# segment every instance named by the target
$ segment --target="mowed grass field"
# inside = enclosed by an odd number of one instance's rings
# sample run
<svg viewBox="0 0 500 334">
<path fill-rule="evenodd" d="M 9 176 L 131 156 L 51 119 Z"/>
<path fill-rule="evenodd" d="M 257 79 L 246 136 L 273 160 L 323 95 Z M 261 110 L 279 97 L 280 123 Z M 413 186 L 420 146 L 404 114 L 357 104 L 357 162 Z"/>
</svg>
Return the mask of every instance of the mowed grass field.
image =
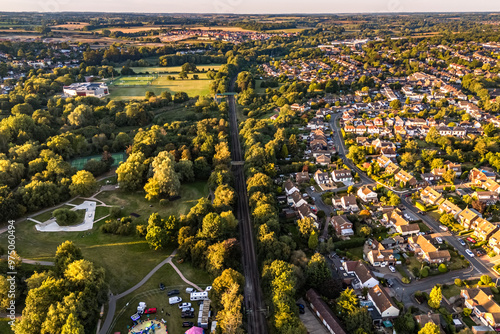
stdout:
<svg viewBox="0 0 500 334">
<path fill-rule="evenodd" d="M 172 252 L 173 248 L 157 251 L 151 250 L 144 238 L 135 235 L 125 236 L 106 234 L 99 231 L 99 227 L 104 224 L 104 220 L 94 224 L 93 230 L 84 232 L 58 232 L 54 233 L 38 232 L 35 228 L 36 223 L 29 221 L 23 221 L 16 225 L 16 248 L 21 257 L 41 261 L 53 261 L 57 247 L 67 240 L 73 241 L 82 251 L 83 257 L 106 269 L 106 280 L 114 293 L 120 293 L 131 287 L 141 280 L 145 275 Z M 181 185 L 181 199 L 170 203 L 166 206 L 160 206 L 158 201 L 149 202 L 145 200 L 143 192 L 127 193 L 120 191 L 106 192 L 102 193 L 97 197 L 111 205 L 124 206 L 123 212 L 126 216 L 133 212 L 140 215 L 139 219 L 145 223 L 152 212 L 158 212 L 163 216 L 173 215 L 177 216 L 188 212 L 190 208 L 196 204 L 198 199 L 208 194 L 208 189 L 204 181 Z M 1 234 L 0 239 L 0 245 L 6 249 L 7 243 L 7 234 Z"/>
<path fill-rule="evenodd" d="M 186 92 L 189 97 L 202 96 L 208 95 L 210 91 L 209 87 L 211 80 L 207 78 L 206 73 L 189 73 L 187 79 L 180 79 L 178 74 L 160 74 L 156 79 L 151 75 L 136 75 L 117 78 L 109 85 L 110 91 L 110 98 L 119 100 L 140 99 L 144 99 L 146 91 L 152 91 L 156 95 L 160 95 L 164 91 L 168 91 L 173 95 L 177 92 Z M 175 77 L 175 80 L 170 80 L 166 78 L 169 76 Z M 195 80 L 192 77 L 197 74 L 199 79 Z"/>
<path fill-rule="evenodd" d="M 143 73 L 147 72 L 151 73 L 155 72 L 164 73 L 177 73 L 181 72 L 181 66 L 159 67 L 161 66 L 152 66 L 148 67 L 131 67 L 132 70 L 136 73 Z M 196 65 L 198 70 L 202 71 L 206 71 L 210 69 L 217 71 L 218 71 L 221 66 L 221 64 L 210 64 L 206 65 Z"/>
</svg>

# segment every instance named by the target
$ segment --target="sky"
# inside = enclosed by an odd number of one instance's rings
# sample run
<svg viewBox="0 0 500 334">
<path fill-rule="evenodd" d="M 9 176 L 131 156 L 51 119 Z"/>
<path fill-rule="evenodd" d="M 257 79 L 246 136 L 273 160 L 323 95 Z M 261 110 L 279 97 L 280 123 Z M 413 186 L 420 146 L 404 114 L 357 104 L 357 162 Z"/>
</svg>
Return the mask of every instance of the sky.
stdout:
<svg viewBox="0 0 500 334">
<path fill-rule="evenodd" d="M 373 13 L 396 12 L 465 12 L 500 11 L 500 0 L 494 0 L 365 0 L 179 0 L 86 0 L 82 1 L 66 0 L 18 0 L 14 1 L 0 0 L 0 11 L 26 11 L 49 12 L 72 11 L 117 12 L 179 13 L 220 13 L 253 14 L 320 13 Z"/>
</svg>

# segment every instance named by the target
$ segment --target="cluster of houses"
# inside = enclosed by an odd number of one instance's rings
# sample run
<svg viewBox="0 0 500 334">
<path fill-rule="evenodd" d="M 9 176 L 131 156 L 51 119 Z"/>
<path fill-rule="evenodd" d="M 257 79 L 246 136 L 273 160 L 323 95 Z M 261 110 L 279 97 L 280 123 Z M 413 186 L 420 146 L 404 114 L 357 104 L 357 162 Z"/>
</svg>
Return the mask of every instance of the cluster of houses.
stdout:
<svg viewBox="0 0 500 334">
<path fill-rule="evenodd" d="M 287 37 L 295 36 L 297 33 L 288 33 L 284 32 L 276 33 L 261 32 L 245 30 L 235 31 L 214 28 L 202 29 L 173 29 L 161 35 L 162 42 L 172 42 L 192 38 L 198 38 L 204 40 L 219 40 L 229 42 L 236 44 L 251 40 L 258 41 L 256 40 L 264 41 L 276 36 Z"/>
<path fill-rule="evenodd" d="M 309 204 L 304 196 L 300 191 L 298 187 L 295 183 L 290 180 L 286 180 L 284 184 L 284 189 L 288 205 L 292 208 L 293 211 L 288 211 L 284 213 L 290 212 L 289 218 L 290 217 L 298 216 L 300 219 L 311 218 L 315 221 L 316 227 L 320 227 L 317 223 L 317 210 L 314 206 Z M 297 173 L 296 180 L 297 183 L 300 184 L 305 182 L 309 182 L 310 179 L 307 171 L 302 171 L 304 172 Z"/>
</svg>

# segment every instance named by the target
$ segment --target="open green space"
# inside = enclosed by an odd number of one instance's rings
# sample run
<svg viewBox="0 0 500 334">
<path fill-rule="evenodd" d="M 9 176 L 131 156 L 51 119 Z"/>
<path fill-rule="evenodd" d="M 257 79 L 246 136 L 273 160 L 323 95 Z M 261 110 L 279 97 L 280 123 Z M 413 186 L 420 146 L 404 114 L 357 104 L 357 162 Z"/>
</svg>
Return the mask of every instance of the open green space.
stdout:
<svg viewBox="0 0 500 334">
<path fill-rule="evenodd" d="M 148 201 L 143 197 L 145 196 L 143 191 L 131 193 L 119 190 L 115 191 L 106 191 L 99 194 L 95 197 L 109 205 L 123 207 L 123 213 L 126 215 L 133 213 L 139 214 L 146 221 L 150 214 L 157 211 L 162 216 L 166 216 L 173 215 L 177 216 L 188 213 L 189 209 L 196 204 L 199 198 L 207 196 L 208 192 L 208 188 L 205 182 L 193 182 L 193 183 L 181 185 L 181 198 L 175 201 L 169 202 L 167 205 L 163 206 L 159 204 L 159 200 L 153 201 Z"/>
<path fill-rule="evenodd" d="M 0 333 L 5 334 L 9 334 L 14 333 L 12 330 L 11 326 L 7 323 L 11 320 L 8 318 L 3 318 L 1 319 L 0 320 Z"/>
<path fill-rule="evenodd" d="M 452 297 L 460 295 L 461 287 L 459 287 L 454 284 L 450 285 L 443 285 L 442 290 L 443 296 L 447 298 L 448 299 Z"/>
<path fill-rule="evenodd" d="M 120 293 L 131 287 L 141 280 L 150 270 L 170 254 L 173 249 L 169 249 L 158 251 L 151 250 L 144 239 L 135 235 L 129 236 L 121 236 L 103 233 L 99 231 L 99 227 L 104 224 L 104 220 L 94 224 L 92 231 L 80 232 L 40 232 L 35 229 L 36 223 L 29 221 L 22 222 L 16 225 L 16 245 L 21 257 L 41 261 L 52 261 L 58 246 L 66 240 L 73 241 L 77 247 L 81 248 L 84 257 L 89 260 L 106 269 L 106 279 L 114 293 Z M 208 189 L 205 182 L 196 182 L 181 186 L 181 199 L 170 203 L 166 206 L 160 206 L 158 202 L 149 202 L 145 200 L 143 192 L 127 193 L 121 191 L 103 192 L 98 196 L 108 204 L 123 206 L 124 214 L 136 213 L 140 215 L 139 219 L 146 221 L 152 212 L 158 212 L 163 216 L 186 214 L 199 198 L 208 195 Z M 97 207 L 96 216 L 105 216 L 109 209 Z M 1 234 L 0 239 L 0 245 L 7 246 L 7 234 Z"/>
<path fill-rule="evenodd" d="M 112 99 L 144 99 L 146 91 L 151 91 L 155 93 L 155 95 L 159 95 L 164 91 L 168 91 L 173 95 L 177 92 L 185 92 L 191 97 L 208 95 L 210 92 L 209 87 L 211 80 L 207 78 L 206 73 L 200 73 L 192 74 L 188 74 L 188 79 L 180 79 L 177 74 L 170 75 L 164 74 L 160 74 L 158 77 L 151 81 L 146 80 L 153 77 L 143 76 L 137 76 L 121 77 L 115 80 L 113 83 L 109 85 L 110 93 L 109 97 Z M 199 79 L 196 80 L 192 79 L 194 75 L 198 75 Z M 175 77 L 175 80 L 168 80 L 168 76 Z"/>
<path fill-rule="evenodd" d="M 425 223 L 421 222 L 419 223 L 418 224 L 421 232 L 426 232 L 430 230 L 430 229 Z"/>
<path fill-rule="evenodd" d="M 113 332 L 119 331 L 126 332 L 127 325 L 131 326 L 132 322 L 129 317 L 136 312 L 136 308 L 139 302 L 146 302 L 148 307 L 157 308 L 158 314 L 150 316 L 150 320 L 156 318 L 159 320 L 164 319 L 167 321 L 167 328 L 170 333 L 182 333 L 186 330 L 182 328 L 182 321 L 191 321 L 196 322 L 196 319 L 181 319 L 178 305 L 169 305 L 168 300 L 167 291 L 174 289 L 180 290 L 180 296 L 183 302 L 190 302 L 189 298 L 189 294 L 185 293 L 185 288 L 191 287 L 184 282 L 170 265 L 166 264 L 161 268 L 141 287 L 132 294 L 120 299 L 117 303 L 117 311 L 115 315 L 115 324 L 113 328 Z M 174 262 L 188 280 L 203 288 L 212 283 L 209 277 L 204 271 L 194 268 L 188 263 L 178 264 Z M 195 301 L 192 306 L 195 310 L 195 317 L 198 313 L 199 307 Z M 166 288 L 164 291 L 160 291 L 159 286 L 160 282 L 164 284 Z M 142 319 L 148 319 L 144 315 Z M 161 312 L 163 308 L 164 313 Z"/>
<path fill-rule="evenodd" d="M 131 67 L 132 70 L 136 73 L 147 73 L 145 72 L 152 73 L 177 73 L 181 72 L 181 66 L 159 67 L 161 66 L 153 66 L 149 67 Z M 201 71 L 206 71 L 210 69 L 216 71 L 218 71 L 221 66 L 221 64 L 210 64 L 206 65 L 196 65 L 197 69 Z"/>
</svg>

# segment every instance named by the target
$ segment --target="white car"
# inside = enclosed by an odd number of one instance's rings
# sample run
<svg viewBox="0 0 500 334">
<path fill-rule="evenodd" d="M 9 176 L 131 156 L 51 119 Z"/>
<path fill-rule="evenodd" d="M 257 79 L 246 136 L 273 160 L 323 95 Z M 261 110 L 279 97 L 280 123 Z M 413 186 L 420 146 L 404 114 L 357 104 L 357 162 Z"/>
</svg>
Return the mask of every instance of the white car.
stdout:
<svg viewBox="0 0 500 334">
<path fill-rule="evenodd" d="M 207 286 L 205 289 L 206 292 L 209 292 L 212 288 L 212 286 Z"/>
<path fill-rule="evenodd" d="M 440 244 L 444 243 L 443 242 L 442 238 L 440 237 L 436 237 L 436 241 Z"/>
<path fill-rule="evenodd" d="M 175 297 L 170 297 L 169 300 L 169 304 L 171 305 L 176 304 L 182 302 L 182 298 L 177 296 Z"/>
<path fill-rule="evenodd" d="M 390 265 L 389 267 L 388 265 L 389 270 L 394 273 L 396 272 L 396 270 L 394 266 Z"/>
<path fill-rule="evenodd" d="M 184 308 L 191 307 L 191 303 L 185 302 L 178 305 L 179 308 Z"/>
<path fill-rule="evenodd" d="M 186 288 L 185 291 L 186 293 L 190 293 L 194 292 L 194 288 Z"/>
<path fill-rule="evenodd" d="M 469 249 L 466 249 L 465 251 L 467 254 L 468 255 L 471 257 L 475 257 L 474 253 Z"/>
<path fill-rule="evenodd" d="M 181 308 L 181 312 L 194 312 L 194 308 L 188 307 L 184 307 L 186 308 Z"/>
</svg>

